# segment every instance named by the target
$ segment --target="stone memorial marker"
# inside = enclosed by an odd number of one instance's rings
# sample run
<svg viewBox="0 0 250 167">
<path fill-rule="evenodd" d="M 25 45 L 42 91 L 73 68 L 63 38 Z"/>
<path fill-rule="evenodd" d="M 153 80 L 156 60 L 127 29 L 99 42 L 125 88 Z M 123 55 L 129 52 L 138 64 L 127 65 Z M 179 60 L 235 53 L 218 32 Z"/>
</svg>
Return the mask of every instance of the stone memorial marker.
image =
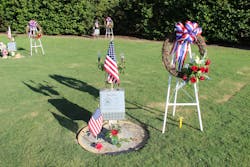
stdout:
<svg viewBox="0 0 250 167">
<path fill-rule="evenodd" d="M 9 42 L 7 45 L 7 47 L 9 52 L 16 51 L 17 50 L 16 47 L 16 42 Z"/>
<path fill-rule="evenodd" d="M 100 90 L 100 109 L 103 115 L 103 119 L 106 120 L 124 120 L 125 118 L 125 96 L 124 89 L 118 88 L 120 89 L 104 89 Z"/>
</svg>

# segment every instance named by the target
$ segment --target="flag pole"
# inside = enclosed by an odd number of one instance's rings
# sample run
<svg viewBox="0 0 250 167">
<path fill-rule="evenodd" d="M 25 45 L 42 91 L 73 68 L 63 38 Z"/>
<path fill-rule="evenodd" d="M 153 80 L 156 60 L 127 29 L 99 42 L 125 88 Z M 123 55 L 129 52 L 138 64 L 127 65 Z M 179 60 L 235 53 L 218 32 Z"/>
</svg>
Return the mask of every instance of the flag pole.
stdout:
<svg viewBox="0 0 250 167">
<path fill-rule="evenodd" d="M 111 85 L 111 90 L 115 89 L 114 88 L 114 84 L 112 80 Z M 114 40 L 114 36 L 112 34 L 110 42 L 112 42 Z"/>
<path fill-rule="evenodd" d="M 111 82 L 111 90 L 113 90 L 114 86 L 113 82 Z"/>
</svg>

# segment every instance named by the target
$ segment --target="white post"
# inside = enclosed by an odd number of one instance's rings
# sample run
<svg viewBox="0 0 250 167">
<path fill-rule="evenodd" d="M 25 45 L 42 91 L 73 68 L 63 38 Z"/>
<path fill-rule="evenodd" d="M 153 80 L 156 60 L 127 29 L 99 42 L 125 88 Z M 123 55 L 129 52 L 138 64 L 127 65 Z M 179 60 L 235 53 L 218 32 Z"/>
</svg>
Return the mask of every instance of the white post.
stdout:
<svg viewBox="0 0 250 167">
<path fill-rule="evenodd" d="M 38 39 L 38 41 L 39 41 L 42 52 L 43 55 L 45 55 L 43 47 L 41 41 L 41 39 Z"/>
<path fill-rule="evenodd" d="M 37 53 L 37 48 L 36 39 L 32 39 L 35 41 L 33 41 L 34 43 L 35 53 Z"/>
<path fill-rule="evenodd" d="M 105 38 L 108 38 L 106 37 L 111 38 L 109 37 L 113 38 L 114 34 L 113 36 L 113 28 L 107 27 L 106 28 Z"/>
<path fill-rule="evenodd" d="M 165 129 L 166 125 L 167 115 L 169 103 L 170 95 L 171 81 L 172 76 L 171 75 L 169 76 L 168 85 L 167 96 L 166 101 L 165 112 L 164 117 L 164 121 L 163 126 L 162 133 L 165 133 Z"/>
<path fill-rule="evenodd" d="M 111 36 L 113 39 L 114 34 L 113 36 L 113 28 L 111 28 Z"/>
<path fill-rule="evenodd" d="M 178 89 L 179 85 L 179 81 L 177 78 L 175 90 L 174 100 L 173 111 L 172 115 L 175 116 L 176 107 L 177 97 L 178 92 L 179 88 Z"/>
<path fill-rule="evenodd" d="M 199 103 L 198 92 L 197 85 L 195 82 L 194 86 L 195 94 L 197 109 L 199 122 L 200 126 L 200 130 L 203 131 L 202 121 L 200 109 Z"/>
<path fill-rule="evenodd" d="M 30 45 L 31 55 L 32 57 L 32 47 L 33 49 L 32 44 L 33 46 L 32 42 L 32 38 L 30 38 Z"/>
</svg>

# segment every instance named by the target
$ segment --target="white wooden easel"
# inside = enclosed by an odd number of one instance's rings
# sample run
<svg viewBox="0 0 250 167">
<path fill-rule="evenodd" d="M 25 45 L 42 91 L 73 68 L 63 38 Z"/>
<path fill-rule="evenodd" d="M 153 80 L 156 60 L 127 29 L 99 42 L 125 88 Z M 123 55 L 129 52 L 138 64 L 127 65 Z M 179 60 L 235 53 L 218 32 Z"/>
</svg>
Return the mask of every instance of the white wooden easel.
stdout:
<svg viewBox="0 0 250 167">
<path fill-rule="evenodd" d="M 183 85 L 184 87 L 185 85 L 184 81 L 180 81 L 180 79 L 177 79 L 176 81 L 176 85 L 174 91 L 174 102 L 171 103 L 170 101 L 170 97 L 171 85 L 172 76 L 170 74 L 168 81 L 168 86 L 166 102 L 164 118 L 163 126 L 162 131 L 162 133 L 165 133 L 166 124 L 167 118 L 168 108 L 171 106 L 173 106 L 173 116 L 175 115 L 176 107 L 177 106 L 195 106 L 197 107 L 199 123 L 200 125 L 200 130 L 203 131 L 202 121 L 200 109 L 199 103 L 198 92 L 197 84 L 195 82 L 193 85 L 194 87 L 195 101 L 190 103 L 178 103 L 177 100 L 178 91 L 181 89 L 185 92 L 184 93 L 192 99 L 193 99 L 192 96 L 189 95 L 188 92 L 183 89 Z M 188 45 L 188 51 L 190 59 L 191 60 L 192 60 L 192 56 L 191 47 L 189 43 Z M 173 64 L 173 61 L 175 57 L 176 56 L 172 55 L 172 60 L 171 64 Z"/>
<path fill-rule="evenodd" d="M 110 38 L 110 36 L 112 40 L 113 38 L 113 28 L 107 27 L 106 28 L 105 38 L 108 38 L 106 37 Z"/>
<path fill-rule="evenodd" d="M 32 49 L 35 48 L 35 53 L 37 53 L 37 48 L 41 48 L 42 54 L 45 55 L 41 40 L 39 37 L 37 40 L 36 36 L 38 32 L 37 28 L 31 28 L 30 31 L 30 36 L 29 34 L 30 40 L 30 45 L 31 57 L 32 55 Z M 38 41 L 38 45 L 37 43 Z"/>
</svg>

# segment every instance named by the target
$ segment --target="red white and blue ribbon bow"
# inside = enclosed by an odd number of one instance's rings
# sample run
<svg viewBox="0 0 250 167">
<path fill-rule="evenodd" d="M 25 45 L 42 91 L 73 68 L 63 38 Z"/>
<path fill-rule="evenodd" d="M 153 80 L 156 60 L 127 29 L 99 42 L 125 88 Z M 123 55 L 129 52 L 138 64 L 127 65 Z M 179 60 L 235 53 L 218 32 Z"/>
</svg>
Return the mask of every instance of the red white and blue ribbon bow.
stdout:
<svg viewBox="0 0 250 167">
<path fill-rule="evenodd" d="M 176 36 L 176 40 L 173 47 L 171 51 L 171 55 L 176 53 L 176 57 L 174 60 L 174 64 L 176 64 L 176 60 L 178 62 L 178 66 L 177 70 L 180 71 L 181 71 L 182 68 L 188 51 L 188 45 L 191 44 L 197 40 L 197 36 L 201 34 L 202 33 L 202 29 L 200 27 L 199 28 L 197 23 L 189 21 L 188 20 L 185 24 L 185 26 L 180 22 L 175 25 Z"/>
<path fill-rule="evenodd" d="M 37 28 L 37 22 L 34 20 L 30 20 L 29 22 L 29 26 L 32 30 L 33 29 Z"/>
<path fill-rule="evenodd" d="M 37 30 L 38 24 L 35 20 L 31 20 L 28 22 L 29 30 L 29 37 L 34 36 L 35 36 Z"/>
</svg>

